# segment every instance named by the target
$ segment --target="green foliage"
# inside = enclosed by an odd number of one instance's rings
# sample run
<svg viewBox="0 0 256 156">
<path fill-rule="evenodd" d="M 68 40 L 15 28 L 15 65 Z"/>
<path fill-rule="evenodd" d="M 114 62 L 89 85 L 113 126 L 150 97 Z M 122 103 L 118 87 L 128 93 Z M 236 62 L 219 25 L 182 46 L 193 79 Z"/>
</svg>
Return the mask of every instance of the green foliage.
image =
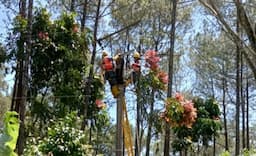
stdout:
<svg viewBox="0 0 256 156">
<path fill-rule="evenodd" d="M 71 112 L 73 113 L 68 114 L 65 118 L 61 118 L 57 120 L 51 120 L 51 124 L 49 126 L 47 134 L 44 138 L 34 137 L 28 138 L 27 141 L 24 155 L 28 156 L 41 155 L 39 156 L 51 153 L 54 155 L 71 155 L 75 155 L 90 156 L 95 154 L 96 152 L 94 149 L 97 149 L 97 154 L 98 153 L 102 153 L 111 155 L 112 150 L 112 146 L 114 143 L 114 128 L 116 127 L 111 125 L 109 116 L 107 110 L 103 110 L 95 114 L 95 121 L 92 122 L 92 127 L 83 131 L 80 130 L 81 118 L 77 117 L 77 113 Z M 89 137 L 90 132 L 92 139 L 90 145 L 87 144 Z M 92 134 L 97 134 L 93 136 Z"/>
<path fill-rule="evenodd" d="M 13 27 L 14 33 L 16 33 L 25 32 L 27 27 L 27 20 L 20 15 L 19 15 L 15 17 L 14 22 L 14 29 Z"/>
<path fill-rule="evenodd" d="M 214 136 L 218 136 L 218 132 L 221 128 L 221 124 L 219 120 L 220 112 L 218 105 L 218 103 L 213 99 L 212 98 L 205 100 L 198 98 L 193 99 L 194 106 L 197 110 L 197 116 L 196 121 L 193 125 L 192 128 L 188 128 L 183 126 L 181 127 L 177 127 L 173 128 L 174 132 L 174 133 L 177 137 L 178 138 L 173 141 L 172 145 L 174 149 L 174 152 L 181 151 L 179 150 L 185 149 L 189 149 L 191 146 L 193 142 L 202 142 L 204 146 L 208 147 L 209 146 L 209 142 L 212 141 L 212 140 Z"/>
<path fill-rule="evenodd" d="M 0 93 L 0 128 L 2 128 L 3 124 L 4 114 L 8 111 L 11 101 L 9 97 L 2 96 Z"/>
<path fill-rule="evenodd" d="M 29 96 L 35 97 L 31 99 L 32 114 L 34 118 L 37 116 L 46 123 L 46 117 L 51 117 L 55 116 L 60 117 L 64 117 L 68 111 L 77 111 L 82 112 L 83 108 L 83 77 L 85 76 L 84 67 L 87 66 L 87 57 L 88 49 L 87 45 L 90 43 L 90 39 L 87 39 L 89 31 L 82 33 L 79 32 L 78 25 L 75 21 L 75 14 L 64 13 L 57 19 L 53 21 L 51 20 L 51 16 L 45 8 L 40 8 L 35 11 L 32 28 L 32 40 L 33 40 L 31 56 L 31 85 Z M 36 110 L 36 108 L 40 108 L 40 106 L 46 110 L 43 114 Z M 51 98 L 51 96 L 60 97 L 55 99 Z M 51 103 L 51 109 L 48 108 L 49 103 Z M 44 114 L 55 114 L 49 116 Z"/>
<path fill-rule="evenodd" d="M 14 152 L 19 133 L 19 122 L 18 113 L 13 111 L 9 111 L 5 113 L 4 120 L 4 128 L 3 132 L 0 136 L 0 155 L 3 156 L 14 156 L 18 155 Z"/>
<path fill-rule="evenodd" d="M 249 149 L 244 149 L 243 152 L 243 156 L 248 156 L 255 155 L 256 153 L 256 149 L 252 149 L 248 150 Z"/>
<path fill-rule="evenodd" d="M 51 153 L 54 155 L 58 156 L 69 156 L 73 155 L 78 156 L 87 156 L 92 155 L 93 150 L 88 149 L 91 147 L 85 144 L 85 135 L 83 131 L 79 130 L 77 126 L 77 113 L 72 113 L 68 114 L 65 118 L 61 119 L 53 124 L 48 130 L 48 137 L 44 139 L 40 145 L 39 146 L 39 150 L 43 152 L 42 153 L 46 154 Z"/>
<path fill-rule="evenodd" d="M 183 116 L 184 109 L 180 103 L 179 102 L 179 101 L 174 98 L 168 98 L 167 101 L 167 103 L 171 103 L 165 107 L 167 107 L 166 110 L 166 116 L 167 116 L 174 122 L 180 122 L 182 120 Z"/>
<path fill-rule="evenodd" d="M 102 99 L 104 95 L 104 85 L 100 78 L 100 77 L 95 75 L 92 81 L 91 90 L 90 103 L 88 105 L 88 110 L 87 115 L 88 119 L 94 120 L 95 118 L 96 120 L 97 113 L 98 113 L 100 109 L 96 107 L 95 101 L 98 99 Z M 85 95 L 85 91 L 84 89 L 84 93 Z M 83 84 L 85 84 L 84 82 Z"/>
<path fill-rule="evenodd" d="M 200 140 L 204 143 L 202 144 L 207 147 L 209 143 L 209 141 L 212 141 L 213 137 L 214 136 L 218 136 L 218 132 L 221 128 L 221 124 L 219 119 L 220 113 L 220 111 L 217 102 L 213 99 L 211 98 L 204 101 L 204 100 L 198 98 L 193 100 L 194 103 L 196 108 L 198 108 L 198 117 L 196 122 L 193 127 L 193 132 L 192 137 L 195 142 Z"/>
<path fill-rule="evenodd" d="M 89 55 L 88 45 L 91 44 L 92 36 L 90 31 L 87 27 L 84 32 L 79 32 L 79 26 L 76 22 L 76 14 L 72 14 L 64 13 L 55 20 L 51 20 L 51 16 L 45 8 L 37 8 L 34 13 L 32 25 L 32 40 L 31 63 L 31 75 L 28 95 L 32 96 L 28 100 L 30 104 L 27 118 L 31 119 L 26 124 L 29 136 L 28 143 L 26 150 L 26 155 L 36 155 L 41 153 L 50 151 L 61 155 L 62 141 L 65 141 L 64 151 L 69 155 L 84 155 L 89 153 L 89 148 L 93 146 L 85 146 L 83 141 L 85 135 L 79 131 L 80 125 L 69 125 L 75 121 L 67 122 L 71 117 L 67 114 L 72 111 L 78 112 L 77 116 L 81 115 L 84 108 L 84 96 L 87 73 L 85 71 L 86 66 L 88 66 L 87 60 Z M 92 125 L 101 131 L 105 125 L 110 125 L 107 117 L 107 113 L 99 114 L 100 109 L 96 107 L 95 100 L 103 97 L 104 86 L 98 77 L 94 76 L 92 84 L 92 95 L 88 104 L 88 119 L 97 124 Z M 27 28 L 27 21 L 19 16 L 15 17 L 13 33 L 11 33 L 8 45 L 9 54 L 15 61 L 23 56 L 24 50 L 24 38 L 20 38 Z M 60 120 L 54 125 L 51 120 L 57 121 L 60 117 Z M 59 138 L 63 139 L 55 141 Z"/>
<path fill-rule="evenodd" d="M 171 143 L 173 144 L 171 144 L 174 150 L 173 149 L 173 153 L 177 153 L 176 152 L 185 150 L 185 151 L 189 149 L 190 148 L 192 143 L 191 138 L 185 138 L 181 139 L 176 139 Z"/>
<path fill-rule="evenodd" d="M 244 149 L 242 152 L 242 156 L 252 156 L 256 154 L 256 149 L 252 149 L 248 150 L 249 149 Z M 231 153 L 227 151 L 223 151 L 220 155 L 221 156 L 231 156 Z"/>
<path fill-rule="evenodd" d="M 109 113 L 106 109 L 104 109 L 98 113 L 95 114 L 95 116 L 94 120 L 91 120 L 91 133 L 96 135 L 92 135 L 94 136 L 91 140 L 92 143 L 91 144 L 93 148 L 97 149 L 98 153 L 103 153 L 106 155 L 113 155 L 114 146 L 116 138 L 115 139 L 116 126 L 111 124 Z"/>
<path fill-rule="evenodd" d="M 221 153 L 220 156 L 230 156 L 230 153 L 227 151 L 225 151 Z"/>
<path fill-rule="evenodd" d="M 151 87 L 157 90 L 166 90 L 166 84 L 165 84 L 162 82 L 160 80 L 157 74 L 158 74 L 158 72 L 152 71 L 151 71 L 146 75 L 145 76 L 146 78 L 149 82 Z"/>
</svg>

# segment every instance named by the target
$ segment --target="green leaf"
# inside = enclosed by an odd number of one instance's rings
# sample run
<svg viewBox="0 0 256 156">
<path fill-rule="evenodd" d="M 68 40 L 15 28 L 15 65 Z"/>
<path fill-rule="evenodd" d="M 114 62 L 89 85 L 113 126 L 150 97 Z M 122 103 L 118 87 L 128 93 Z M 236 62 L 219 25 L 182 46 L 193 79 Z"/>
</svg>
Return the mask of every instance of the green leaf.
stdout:
<svg viewBox="0 0 256 156">
<path fill-rule="evenodd" d="M 18 113 L 14 111 L 9 111 L 5 113 L 4 122 L 4 128 L 3 132 L 0 136 L 0 155 L 3 156 L 14 156 L 18 155 L 14 152 L 14 150 L 16 147 L 16 143 L 18 138 L 19 130 L 19 122 Z"/>
</svg>

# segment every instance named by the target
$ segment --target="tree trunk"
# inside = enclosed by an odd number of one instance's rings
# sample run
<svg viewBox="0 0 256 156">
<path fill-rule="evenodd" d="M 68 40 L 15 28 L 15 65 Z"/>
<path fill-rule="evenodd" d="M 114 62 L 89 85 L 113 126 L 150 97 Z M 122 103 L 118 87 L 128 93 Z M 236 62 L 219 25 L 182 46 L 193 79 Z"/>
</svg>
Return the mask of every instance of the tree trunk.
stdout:
<svg viewBox="0 0 256 156">
<path fill-rule="evenodd" d="M 240 60 L 241 60 L 240 64 L 241 62 L 240 75 L 241 84 L 240 89 L 241 102 L 242 116 L 242 148 L 244 149 L 246 146 L 245 131 L 246 133 L 245 127 L 245 123 L 246 125 L 245 120 L 245 102 L 243 88 L 243 57 L 241 53 L 241 57 Z"/>
<path fill-rule="evenodd" d="M 223 75 L 223 83 L 222 87 L 224 88 L 222 88 L 223 94 L 222 100 L 223 110 L 224 124 L 224 128 L 225 144 L 225 150 L 228 151 L 229 151 L 228 142 L 228 135 L 227 126 L 226 111 L 226 87 L 227 89 L 226 75 L 224 75 L 225 71 L 226 72 L 224 68 L 225 68 L 225 66 L 223 63 L 223 71 L 224 69 Z"/>
<path fill-rule="evenodd" d="M 247 75 L 246 84 L 246 125 L 247 129 L 245 130 L 247 130 L 246 135 L 247 135 L 246 140 L 247 138 L 247 142 L 246 146 L 247 145 L 246 147 L 249 151 L 250 149 L 250 143 L 249 130 L 250 126 L 249 128 L 249 79 Z"/>
<path fill-rule="evenodd" d="M 16 89 L 18 90 L 14 92 L 16 93 L 13 98 L 15 102 L 14 107 L 13 107 L 15 111 L 19 113 L 20 105 L 22 99 L 23 89 L 23 81 L 24 74 L 23 76 L 24 68 L 24 59 L 20 56 L 24 56 L 24 51 L 25 35 L 22 31 L 21 33 L 19 42 L 17 42 L 18 51 L 17 58 L 17 65 L 16 78 L 19 80 L 15 81 L 18 83 L 16 84 L 15 84 L 14 89 Z M 21 17 L 25 19 L 26 17 L 26 0 L 20 0 L 19 5 L 19 13 Z"/>
<path fill-rule="evenodd" d="M 71 12 L 75 12 L 75 0 L 71 0 L 70 6 L 70 10 Z"/>
<path fill-rule="evenodd" d="M 14 103 L 14 110 L 19 113 L 20 118 L 21 122 L 20 124 L 19 135 L 16 148 L 17 148 L 19 156 L 20 155 L 22 155 L 24 147 L 24 127 L 24 120 L 25 110 L 26 94 L 25 75 L 25 70 L 24 59 L 26 56 L 24 58 L 25 53 L 24 52 L 25 50 L 24 45 L 25 47 L 26 35 L 23 33 L 25 32 L 21 32 L 20 39 L 17 43 L 18 50 L 17 59 L 17 68 L 18 66 L 16 73 L 17 73 L 17 77 L 15 77 L 19 80 L 15 80 L 17 83 L 15 87 L 14 85 L 14 89 L 17 89 L 17 91 L 14 91 L 15 93 L 13 98 L 15 102 Z M 26 17 L 26 0 L 20 0 L 19 5 L 19 10 L 21 17 L 25 19 Z M 17 94 L 17 98 L 16 96 Z"/>
<path fill-rule="evenodd" d="M 19 131 L 18 148 L 18 154 L 21 155 L 23 154 L 26 136 L 25 135 L 25 115 L 26 107 L 27 95 L 29 80 L 29 73 L 28 75 L 29 69 L 29 62 L 31 52 L 32 44 L 31 39 L 32 41 L 32 25 L 33 7 L 33 0 L 29 0 L 28 3 L 28 22 L 27 31 L 26 44 L 27 46 L 25 55 L 23 77 L 23 86 L 22 101 L 20 104 L 20 127 Z"/>
<path fill-rule="evenodd" d="M 136 102 L 137 104 L 136 117 L 137 115 L 136 120 L 136 130 L 135 134 L 136 132 L 135 137 L 135 156 L 139 156 L 140 154 L 140 124 L 141 118 L 140 120 L 141 108 L 141 104 L 140 91 L 140 87 L 139 82 L 140 84 L 140 78 L 138 78 L 138 82 L 136 88 L 137 101 Z"/>
<path fill-rule="evenodd" d="M 213 138 L 213 156 L 217 155 L 216 154 L 216 137 L 214 133 Z"/>
<path fill-rule="evenodd" d="M 87 13 L 87 8 L 88 0 L 84 0 L 83 8 L 83 12 L 81 22 L 81 31 L 83 32 L 85 28 L 85 25 Z"/>
<path fill-rule="evenodd" d="M 141 120 L 141 116 L 140 116 L 142 111 L 141 102 L 141 93 L 140 89 L 141 91 L 140 84 L 140 74 L 138 77 L 136 88 L 136 93 L 137 97 L 136 101 L 137 105 L 136 116 L 136 126 L 135 143 L 135 156 L 140 156 L 141 138 L 140 140 L 141 136 L 140 138 L 141 131 L 140 133 L 141 130 L 140 128 Z M 140 37 L 140 39 L 138 47 L 138 52 L 141 52 L 142 41 Z"/>
<path fill-rule="evenodd" d="M 87 113 L 88 105 L 90 104 L 91 90 L 91 86 L 93 78 L 94 66 L 95 59 L 96 55 L 97 41 L 97 35 L 99 19 L 100 12 L 101 0 L 98 0 L 96 15 L 95 20 L 94 26 L 93 41 L 93 48 L 92 55 L 91 59 L 90 66 L 89 76 L 85 85 L 85 100 L 83 113 L 84 117 L 83 118 L 83 122 L 81 128 L 83 130 L 85 129 L 87 117 Z"/>
<path fill-rule="evenodd" d="M 241 64 L 240 66 L 241 50 L 240 52 L 241 45 L 238 43 L 236 46 L 237 50 L 236 51 L 236 117 L 235 115 L 236 123 L 236 130 L 235 147 L 235 155 L 238 156 L 240 152 L 240 121 L 240 91 L 241 81 L 240 72 Z M 237 20 L 237 31 L 238 35 L 240 32 L 239 28 L 241 27 L 239 25 L 240 21 L 238 17 Z M 237 9 L 237 17 L 239 14 L 239 9 Z"/>
<path fill-rule="evenodd" d="M 172 7 L 171 14 L 171 24 L 170 41 L 170 47 L 169 58 L 169 62 L 168 83 L 168 88 L 167 97 L 171 97 L 172 96 L 172 92 L 173 76 L 173 58 L 174 52 L 175 36 L 175 32 L 176 16 L 177 0 L 172 0 L 174 1 L 170 1 Z M 170 125 L 167 123 L 165 123 L 165 131 L 164 148 L 164 156 L 169 156 L 170 146 Z"/>
<path fill-rule="evenodd" d="M 152 89 L 151 98 L 152 98 L 151 100 L 150 107 L 149 118 L 148 125 L 148 129 L 146 141 L 146 156 L 149 156 L 150 150 L 151 135 L 152 131 L 152 124 L 153 120 L 152 122 L 153 118 L 152 115 L 154 110 L 154 106 L 155 98 L 154 100 L 155 91 L 156 90 Z"/>
</svg>

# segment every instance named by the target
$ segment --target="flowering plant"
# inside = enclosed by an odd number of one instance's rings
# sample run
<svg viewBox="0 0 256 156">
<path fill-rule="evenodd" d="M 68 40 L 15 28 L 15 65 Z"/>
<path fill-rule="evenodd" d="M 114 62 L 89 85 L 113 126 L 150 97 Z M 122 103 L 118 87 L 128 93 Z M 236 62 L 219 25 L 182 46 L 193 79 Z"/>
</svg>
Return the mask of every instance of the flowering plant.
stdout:
<svg viewBox="0 0 256 156">
<path fill-rule="evenodd" d="M 196 121 L 197 115 L 197 110 L 194 106 L 193 102 L 185 99 L 184 98 L 180 93 L 176 93 L 175 97 L 173 98 L 168 98 L 166 101 L 165 106 L 166 110 L 163 112 L 162 117 L 167 122 L 173 127 L 180 127 L 184 126 L 188 128 L 192 128 L 193 123 Z"/>
<path fill-rule="evenodd" d="M 103 109 L 107 106 L 106 105 L 101 99 L 96 99 L 95 103 L 97 108 L 99 109 Z"/>
<path fill-rule="evenodd" d="M 166 86 L 168 82 L 168 74 L 160 69 L 159 66 L 160 57 L 158 56 L 156 51 L 152 50 L 147 50 L 144 56 L 146 61 L 146 68 L 147 66 L 150 70 L 148 76 L 152 81 L 152 86 L 159 89 L 164 90 L 166 89 Z"/>
<path fill-rule="evenodd" d="M 157 52 L 153 50 L 147 50 L 145 54 L 145 59 L 147 64 L 145 65 L 148 67 L 152 70 L 155 71 L 157 70 L 159 66 L 158 63 L 160 60 L 161 59 L 157 56 Z"/>
</svg>

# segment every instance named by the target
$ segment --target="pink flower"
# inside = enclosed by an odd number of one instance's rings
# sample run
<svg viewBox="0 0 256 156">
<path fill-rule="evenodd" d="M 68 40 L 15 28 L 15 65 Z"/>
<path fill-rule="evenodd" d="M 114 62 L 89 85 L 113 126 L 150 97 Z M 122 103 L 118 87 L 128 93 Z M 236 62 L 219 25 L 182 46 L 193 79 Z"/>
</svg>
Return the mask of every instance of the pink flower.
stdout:
<svg viewBox="0 0 256 156">
<path fill-rule="evenodd" d="M 38 34 L 38 38 L 40 39 L 47 40 L 49 39 L 49 35 L 48 32 L 44 32 L 46 33 L 40 31 Z"/>
<path fill-rule="evenodd" d="M 183 107 L 184 107 L 185 112 L 191 112 L 193 110 L 194 106 L 195 105 L 191 102 L 193 101 L 188 101 L 187 99 L 184 103 Z"/>
<path fill-rule="evenodd" d="M 98 99 L 96 99 L 95 103 L 97 108 L 102 109 L 106 107 L 106 105 L 102 100 Z"/>
<path fill-rule="evenodd" d="M 184 98 L 181 93 L 176 93 L 175 96 L 176 99 L 180 102 L 184 101 Z"/>
<path fill-rule="evenodd" d="M 75 34 L 76 33 L 80 30 L 79 29 L 77 24 L 74 24 L 72 28 L 72 30 Z"/>
<path fill-rule="evenodd" d="M 38 34 L 38 37 L 41 39 L 43 39 L 44 35 L 44 33 L 40 31 Z"/>
<path fill-rule="evenodd" d="M 183 106 L 185 113 L 187 112 L 191 112 L 193 108 L 193 105 L 190 103 L 185 103 Z"/>
<path fill-rule="evenodd" d="M 157 76 L 158 76 L 159 79 L 162 83 L 167 84 L 168 82 L 168 76 L 166 72 L 162 71 L 160 71 Z"/>
<path fill-rule="evenodd" d="M 145 55 L 145 59 L 148 65 L 145 66 L 149 66 L 151 70 L 156 70 L 158 67 L 158 63 L 160 60 L 161 59 L 157 56 L 157 52 L 153 50 L 150 50 L 146 51 Z"/>
<path fill-rule="evenodd" d="M 157 52 L 153 50 L 147 50 L 145 54 L 145 59 L 148 60 L 151 58 L 156 56 L 157 54 Z"/>
</svg>

